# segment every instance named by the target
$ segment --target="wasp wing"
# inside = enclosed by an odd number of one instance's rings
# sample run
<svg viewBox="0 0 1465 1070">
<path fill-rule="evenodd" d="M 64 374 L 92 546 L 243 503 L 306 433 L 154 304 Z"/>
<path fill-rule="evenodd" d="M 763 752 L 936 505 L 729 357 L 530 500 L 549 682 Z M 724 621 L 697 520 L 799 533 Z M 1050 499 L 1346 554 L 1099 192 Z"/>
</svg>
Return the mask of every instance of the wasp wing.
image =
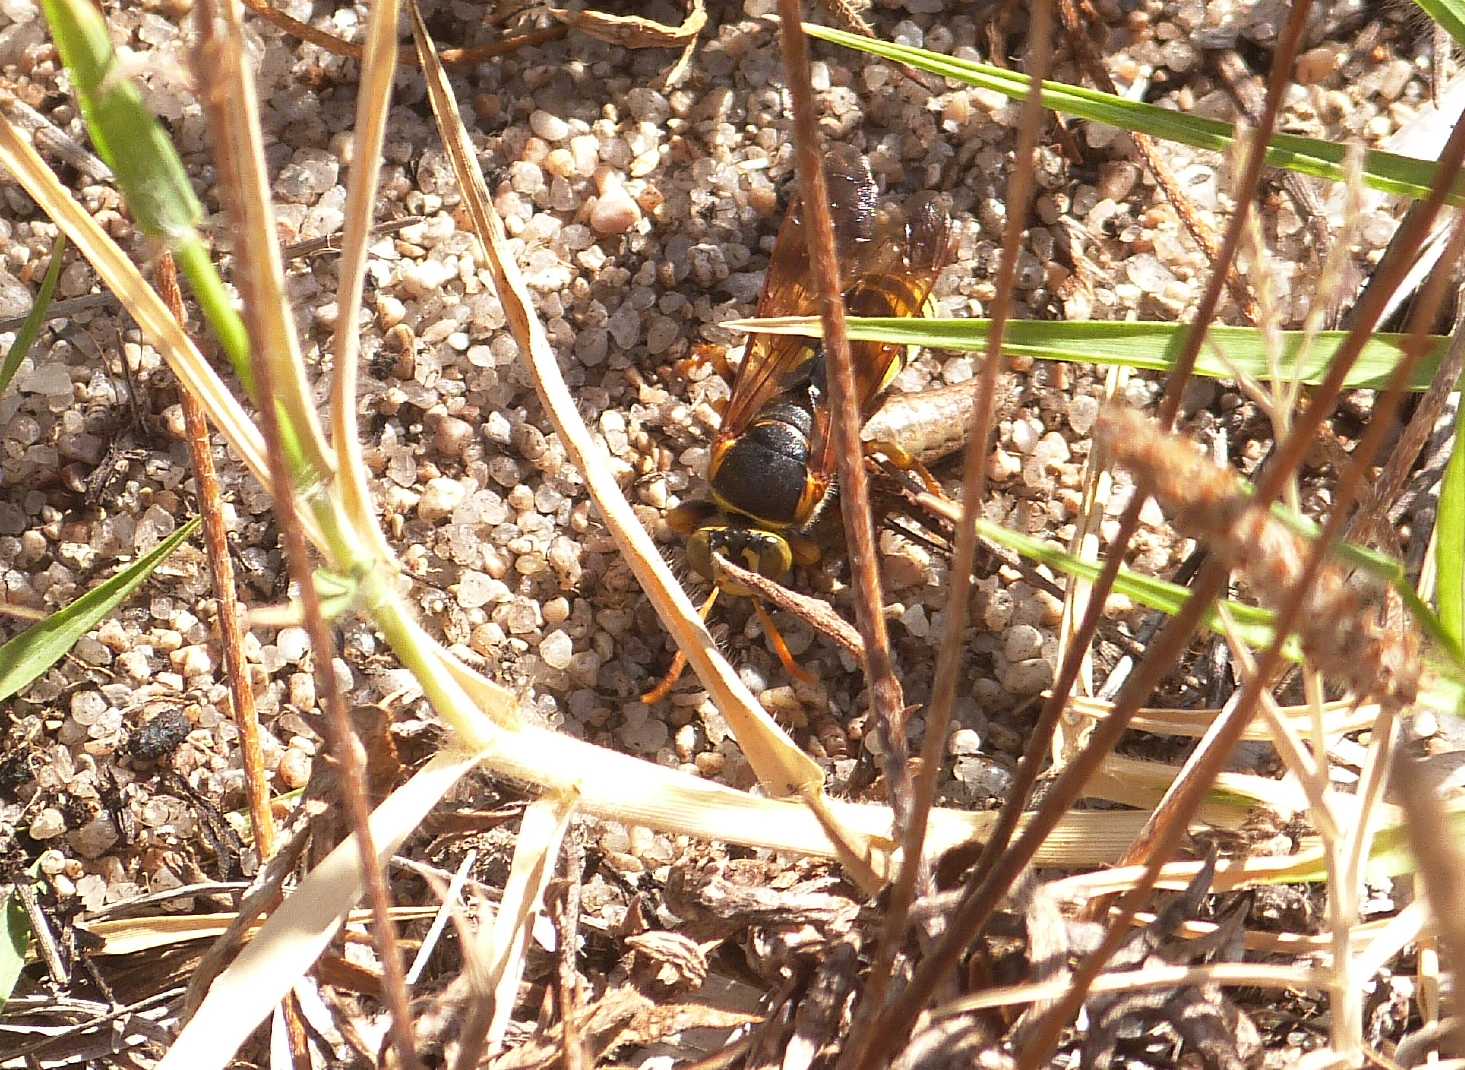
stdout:
<svg viewBox="0 0 1465 1070">
<path fill-rule="evenodd" d="M 844 279 L 852 279 L 871 270 L 885 253 L 877 239 L 877 190 L 867 160 L 849 145 L 832 147 L 825 164 L 836 243 L 836 254 Z M 720 438 L 741 434 L 771 399 L 807 378 L 816 347 L 809 340 L 796 337 L 755 334 L 750 340 L 734 380 L 728 404 L 723 414 Z M 792 204 L 777 237 L 757 309 L 758 317 L 816 314 L 818 297 L 809 255 L 802 206 L 797 199 Z"/>
<path fill-rule="evenodd" d="M 873 261 L 874 269 L 849 277 L 845 292 L 846 310 L 850 316 L 875 317 L 921 316 L 933 285 L 951 256 L 950 220 L 942 200 L 933 193 L 920 193 L 908 201 L 905 213 L 884 215 L 875 243 L 885 262 Z M 853 342 L 850 346 L 861 425 L 875 412 L 908 356 L 906 345 L 875 342 Z M 810 475 L 826 487 L 831 484 L 837 467 L 832 436 L 832 413 L 829 404 L 815 404 L 810 454 Z"/>
</svg>

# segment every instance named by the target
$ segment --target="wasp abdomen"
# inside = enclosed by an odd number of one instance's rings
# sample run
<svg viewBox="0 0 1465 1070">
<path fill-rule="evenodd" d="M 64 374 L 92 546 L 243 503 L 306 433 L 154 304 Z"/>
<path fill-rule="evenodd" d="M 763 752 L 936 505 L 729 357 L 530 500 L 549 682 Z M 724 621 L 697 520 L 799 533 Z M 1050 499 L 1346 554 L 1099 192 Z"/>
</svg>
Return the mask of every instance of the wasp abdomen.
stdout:
<svg viewBox="0 0 1465 1070">
<path fill-rule="evenodd" d="M 715 456 L 709 482 L 716 497 L 723 506 L 767 524 L 784 527 L 796 524 L 808 477 L 812 415 L 806 408 L 789 402 L 776 402 L 767 406 L 754 422 Z"/>
</svg>

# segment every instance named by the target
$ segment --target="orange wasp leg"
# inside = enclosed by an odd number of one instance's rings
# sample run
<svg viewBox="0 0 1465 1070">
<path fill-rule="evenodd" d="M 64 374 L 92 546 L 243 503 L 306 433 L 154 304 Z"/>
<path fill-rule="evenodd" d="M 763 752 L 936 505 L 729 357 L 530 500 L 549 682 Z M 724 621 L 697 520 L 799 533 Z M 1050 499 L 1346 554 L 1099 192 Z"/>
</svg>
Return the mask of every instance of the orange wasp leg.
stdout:
<svg viewBox="0 0 1465 1070">
<path fill-rule="evenodd" d="M 679 679 L 687 664 L 687 659 L 682 651 L 678 649 L 666 674 L 654 687 L 643 694 L 640 699 L 643 704 L 652 705 L 667 697 Z M 714 587 L 711 593 L 699 610 L 699 615 L 705 623 L 718 597 L 719 588 Z"/>
<path fill-rule="evenodd" d="M 887 441 L 870 441 L 865 444 L 867 455 L 877 453 L 882 455 L 897 469 L 911 474 L 920 480 L 931 494 L 941 497 L 947 497 L 945 490 L 921 461 L 896 443 Z"/>
<path fill-rule="evenodd" d="M 709 344 L 700 344 L 695 347 L 692 355 L 676 362 L 674 366 L 678 373 L 689 380 L 693 379 L 693 371 L 710 364 L 716 374 L 725 381 L 731 383 L 735 377 L 735 367 L 727 360 L 727 346 Z M 727 407 L 729 399 L 724 397 L 716 399 L 710 403 L 715 412 L 722 417 Z"/>
<path fill-rule="evenodd" d="M 768 636 L 776 654 L 790 676 L 804 684 L 812 686 L 817 682 L 817 678 L 796 663 L 772 617 L 759 601 L 754 599 L 754 608 L 763 627 Z"/>
</svg>

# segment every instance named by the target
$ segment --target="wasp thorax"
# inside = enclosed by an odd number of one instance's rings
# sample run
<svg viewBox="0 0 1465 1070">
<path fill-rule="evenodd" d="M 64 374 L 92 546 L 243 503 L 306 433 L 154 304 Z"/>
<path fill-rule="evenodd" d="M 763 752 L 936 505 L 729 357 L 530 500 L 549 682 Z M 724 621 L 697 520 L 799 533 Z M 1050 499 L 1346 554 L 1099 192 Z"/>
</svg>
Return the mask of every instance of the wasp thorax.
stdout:
<svg viewBox="0 0 1465 1070">
<path fill-rule="evenodd" d="M 688 538 L 687 559 L 693 570 L 706 579 L 715 583 L 727 594 L 749 596 L 753 593 L 738 584 L 719 577 L 714 566 L 713 556 L 719 555 L 742 567 L 771 579 L 779 579 L 790 571 L 794 558 L 788 541 L 779 534 L 759 528 L 736 525 L 708 525 L 699 529 Z"/>
</svg>

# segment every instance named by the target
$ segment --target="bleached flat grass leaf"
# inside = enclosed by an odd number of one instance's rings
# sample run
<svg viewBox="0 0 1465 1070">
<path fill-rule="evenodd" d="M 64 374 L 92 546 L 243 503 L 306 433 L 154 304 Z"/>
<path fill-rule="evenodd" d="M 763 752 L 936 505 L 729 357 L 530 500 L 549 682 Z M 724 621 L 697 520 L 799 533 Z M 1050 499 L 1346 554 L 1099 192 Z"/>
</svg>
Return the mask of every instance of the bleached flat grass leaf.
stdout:
<svg viewBox="0 0 1465 1070">
<path fill-rule="evenodd" d="M 158 1070 L 220 1070 L 230 1064 L 238 1048 L 324 950 L 341 919 L 359 898 L 362 890 L 360 859 L 353 836 L 337 847 L 289 895 L 229 967 L 217 977 L 192 1019 L 188 1022 L 158 1066 Z M 440 752 L 374 810 L 370 823 L 373 840 L 382 862 L 412 833 L 448 790 L 480 761 L 481 755 Z"/>
<path fill-rule="evenodd" d="M 432 108 L 474 229 L 484 247 L 501 304 L 543 404 L 570 457 L 583 476 L 600 515 L 667 628 L 733 728 L 747 758 L 767 791 L 776 796 L 802 795 L 810 799 L 822 793 L 822 769 L 790 739 L 756 701 L 718 651 L 692 603 L 629 506 L 612 472 L 603 448 L 594 441 L 569 390 L 492 203 L 475 150 L 462 121 L 455 97 L 416 6 L 411 5 L 415 38 Z M 861 845 L 853 845 L 857 856 L 868 854 Z M 859 867 L 852 857 L 846 864 Z"/>
<path fill-rule="evenodd" d="M 498 1053 L 516 1001 L 516 996 L 525 966 L 525 955 L 536 919 L 541 916 L 545 890 L 554 872 L 559 850 L 575 809 L 575 797 L 560 794 L 539 800 L 527 807 L 516 843 L 510 871 L 493 925 L 480 931 L 478 965 L 484 976 L 475 977 L 475 985 L 492 992 L 492 1013 L 485 1044 L 488 1054 Z"/>
<path fill-rule="evenodd" d="M 201 521 L 195 517 L 150 551 L 64 608 L 30 627 L 0 647 L 0 700 L 13 696 L 49 669 L 82 637 L 136 590 L 176 548 L 198 531 Z"/>
</svg>

